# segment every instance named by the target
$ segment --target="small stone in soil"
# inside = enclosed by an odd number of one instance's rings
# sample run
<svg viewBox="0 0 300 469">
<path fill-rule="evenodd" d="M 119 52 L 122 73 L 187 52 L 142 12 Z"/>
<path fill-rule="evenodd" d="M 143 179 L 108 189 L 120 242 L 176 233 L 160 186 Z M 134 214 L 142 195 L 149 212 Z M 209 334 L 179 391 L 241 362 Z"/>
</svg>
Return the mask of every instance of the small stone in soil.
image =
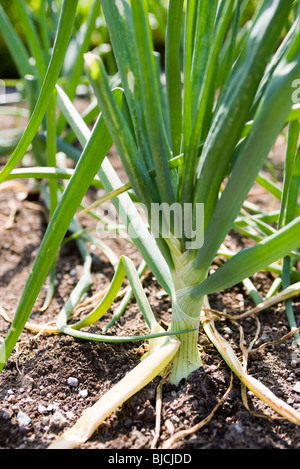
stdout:
<svg viewBox="0 0 300 469">
<path fill-rule="evenodd" d="M 26 426 L 30 424 L 31 420 L 29 416 L 25 413 L 21 411 L 19 411 L 17 415 L 17 418 L 19 425 L 24 426 Z"/>
<path fill-rule="evenodd" d="M 292 390 L 298 393 L 300 393 L 300 381 L 298 381 L 294 386 L 292 389 L 294 389 Z"/>
<path fill-rule="evenodd" d="M 160 300 L 161 299 L 165 298 L 169 295 L 165 292 L 163 291 L 161 291 L 156 294 L 156 298 Z"/>
<path fill-rule="evenodd" d="M 39 404 L 38 408 L 38 412 L 42 414 L 46 412 L 47 410 L 47 409 L 43 404 Z"/>
<path fill-rule="evenodd" d="M 80 390 L 79 393 L 80 397 L 85 398 L 88 396 L 88 390 L 86 389 L 82 389 L 84 390 Z"/>
<path fill-rule="evenodd" d="M 61 428 L 65 427 L 68 423 L 67 419 L 58 411 L 56 411 L 53 415 L 51 419 L 51 428 Z"/>
<path fill-rule="evenodd" d="M 2 417 L 0 418 L 6 419 L 6 420 L 10 418 L 11 416 L 9 412 L 7 411 L 2 411 L 0 416 Z"/>
<path fill-rule="evenodd" d="M 69 386 L 74 388 L 78 387 L 78 379 L 73 377 L 69 377 L 67 381 L 67 382 Z"/>
</svg>

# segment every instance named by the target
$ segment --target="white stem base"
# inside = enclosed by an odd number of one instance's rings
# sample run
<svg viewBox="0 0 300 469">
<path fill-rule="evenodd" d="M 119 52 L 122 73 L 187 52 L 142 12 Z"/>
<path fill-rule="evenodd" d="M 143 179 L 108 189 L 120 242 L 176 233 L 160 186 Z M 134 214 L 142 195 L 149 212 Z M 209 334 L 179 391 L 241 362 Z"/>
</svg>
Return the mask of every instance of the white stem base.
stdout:
<svg viewBox="0 0 300 469">
<path fill-rule="evenodd" d="M 202 304 L 198 299 L 196 307 L 199 312 L 195 317 L 184 312 L 177 302 L 173 303 L 172 314 L 172 321 L 171 328 L 173 331 L 187 329 L 195 329 L 191 332 L 176 335 L 177 336 L 181 344 L 178 351 L 173 360 L 172 373 L 171 371 L 170 382 L 173 384 L 178 385 L 181 380 L 186 378 L 194 371 L 198 369 L 202 366 L 202 360 L 201 360 L 198 348 L 198 339 L 200 315 Z M 194 309 L 192 313 L 196 313 Z"/>
</svg>

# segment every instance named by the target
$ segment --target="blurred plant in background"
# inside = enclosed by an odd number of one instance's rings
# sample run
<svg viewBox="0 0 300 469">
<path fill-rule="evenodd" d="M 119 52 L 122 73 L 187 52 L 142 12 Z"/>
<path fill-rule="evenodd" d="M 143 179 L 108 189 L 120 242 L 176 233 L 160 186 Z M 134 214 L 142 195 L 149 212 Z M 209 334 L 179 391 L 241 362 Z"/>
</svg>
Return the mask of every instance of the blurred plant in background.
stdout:
<svg viewBox="0 0 300 469">
<path fill-rule="evenodd" d="M 30 11 L 34 23 L 38 30 L 41 37 L 44 33 L 41 21 L 41 8 L 45 8 L 47 23 L 52 40 L 54 40 L 58 13 L 61 7 L 62 0 L 24 0 Z M 150 20 L 153 33 L 153 38 L 157 49 L 162 51 L 164 47 L 166 23 L 167 19 L 167 0 L 148 0 Z M 90 38 L 90 49 L 98 48 L 105 58 L 106 65 L 111 73 L 116 72 L 108 31 L 102 13 L 99 12 L 95 27 Z M 1 34 L 0 35 L 0 51 L 1 69 L 0 74 L 1 78 L 10 79 L 15 79 L 19 78 L 19 74 L 11 55 Z M 24 28 L 16 9 L 16 2 L 13 0 L 0 0 L 0 4 L 4 10 L 24 44 L 26 45 L 26 40 Z M 90 9 L 93 3 L 93 0 L 80 0 L 78 6 L 74 29 L 78 30 L 86 23 Z"/>
</svg>

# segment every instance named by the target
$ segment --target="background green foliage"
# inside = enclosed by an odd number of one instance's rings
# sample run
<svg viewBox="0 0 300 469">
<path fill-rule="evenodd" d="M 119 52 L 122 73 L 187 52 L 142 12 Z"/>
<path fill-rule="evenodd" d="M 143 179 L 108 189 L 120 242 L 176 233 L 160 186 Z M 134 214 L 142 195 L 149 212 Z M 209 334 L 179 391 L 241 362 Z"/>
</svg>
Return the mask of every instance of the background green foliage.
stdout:
<svg viewBox="0 0 300 469">
<path fill-rule="evenodd" d="M 154 44 L 155 49 L 164 55 L 165 37 L 165 33 L 167 17 L 167 12 L 168 0 L 148 0 L 148 4 Z M 0 77 L 8 79 L 11 78 L 19 78 L 18 73 L 0 33 L 0 58 L 1 64 Z M 109 35 L 102 14 L 98 18 L 96 26 L 91 38 L 91 48 L 101 47 L 105 50 L 110 51 L 110 44 Z M 24 39 L 24 31 L 23 26 L 19 19 L 15 9 L 14 0 L 0 0 L 0 2 L 15 28 L 20 37 Z M 79 0 L 78 11 L 75 23 L 75 29 L 79 29 L 81 25 L 85 23 L 90 8 L 92 4 L 92 0 Z M 31 10 L 36 23 L 38 25 L 38 12 L 41 4 L 41 0 L 24 0 Z M 251 18 L 256 6 L 260 0 L 249 0 L 249 2 L 244 20 L 245 21 Z M 49 0 L 48 4 L 57 4 L 59 9 L 63 0 L 56 0 L 53 3 Z M 112 58 L 108 56 L 108 68 L 113 67 Z M 55 28 L 49 16 L 49 26 L 52 27 L 54 37 Z"/>
<path fill-rule="evenodd" d="M 153 36 L 156 49 L 163 53 L 165 36 L 165 31 L 167 16 L 167 0 L 148 0 Z M 5 44 L 5 43 L 0 33 L 0 60 L 1 62 L 0 77 L 8 79 L 19 78 L 18 73 Z M 110 51 L 110 42 L 108 32 L 102 14 L 98 18 L 96 26 L 91 38 L 91 48 L 101 47 L 105 50 Z M 0 0 L 0 3 L 14 26 L 21 39 L 24 39 L 24 29 L 22 24 L 19 19 L 15 9 L 14 0 Z M 92 0 L 80 0 L 79 2 L 75 24 L 75 29 L 79 29 L 86 21 L 89 10 L 92 4 Z M 38 24 L 38 12 L 41 4 L 41 0 L 25 0 L 26 4 L 30 7 L 36 24 Z M 53 30 L 53 38 L 55 33 L 55 28 L 49 16 L 49 25 Z M 107 57 L 109 61 L 108 68 L 113 67 L 111 58 Z M 62 2 L 61 0 L 56 0 L 57 7 L 60 7 Z M 47 2 L 54 5 L 54 2 Z"/>
<path fill-rule="evenodd" d="M 9 53 L 1 34 L 0 35 L 0 55 L 1 67 L 0 74 L 1 78 L 18 78 L 18 73 Z M 15 6 L 14 0 L 0 0 L 0 4 L 4 9 L 15 28 L 17 33 L 20 35 L 21 39 L 24 39 L 24 28 L 18 17 Z M 78 13 L 75 26 L 77 30 L 86 20 L 89 9 L 92 3 L 92 0 L 80 0 L 78 8 Z M 94 47 L 102 41 L 106 41 L 107 39 L 106 30 L 100 21 L 98 27 L 95 31 L 92 38 Z M 34 20 L 38 25 L 38 12 L 41 4 L 41 0 L 25 0 L 25 2 L 30 8 L 32 12 Z M 53 38 L 55 33 L 55 29 L 49 17 L 49 24 L 53 29 Z M 56 0 L 56 4 L 61 7 L 62 0 Z M 51 2 L 53 6 L 55 2 Z"/>
<path fill-rule="evenodd" d="M 1 68 L 0 72 L 1 78 L 14 78 L 18 76 L 14 63 L 12 60 L 5 43 L 1 34 L 0 35 L 0 54 Z M 21 24 L 15 11 L 14 4 L 13 0 L 0 0 L 0 3 L 3 7 L 6 13 L 8 14 L 18 33 L 23 37 L 23 29 Z"/>
</svg>

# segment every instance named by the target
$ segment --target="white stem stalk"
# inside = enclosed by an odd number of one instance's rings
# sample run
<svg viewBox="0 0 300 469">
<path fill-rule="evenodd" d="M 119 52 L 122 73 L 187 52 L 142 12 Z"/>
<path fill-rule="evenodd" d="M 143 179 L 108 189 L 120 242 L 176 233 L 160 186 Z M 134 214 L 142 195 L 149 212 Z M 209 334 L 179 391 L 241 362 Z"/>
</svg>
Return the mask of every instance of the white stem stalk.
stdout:
<svg viewBox="0 0 300 469">
<path fill-rule="evenodd" d="M 176 335 L 179 338 L 181 344 L 178 351 L 173 360 L 172 373 L 171 371 L 170 382 L 176 385 L 183 379 L 185 379 L 194 371 L 200 368 L 202 364 L 198 348 L 198 338 L 200 318 L 200 313 L 202 305 L 202 301 L 197 299 L 196 301 L 191 299 L 189 295 L 185 293 L 181 297 L 180 292 L 177 292 L 176 298 L 172 306 L 172 317 L 171 330 L 179 330 L 194 329 L 190 332 Z"/>
</svg>

